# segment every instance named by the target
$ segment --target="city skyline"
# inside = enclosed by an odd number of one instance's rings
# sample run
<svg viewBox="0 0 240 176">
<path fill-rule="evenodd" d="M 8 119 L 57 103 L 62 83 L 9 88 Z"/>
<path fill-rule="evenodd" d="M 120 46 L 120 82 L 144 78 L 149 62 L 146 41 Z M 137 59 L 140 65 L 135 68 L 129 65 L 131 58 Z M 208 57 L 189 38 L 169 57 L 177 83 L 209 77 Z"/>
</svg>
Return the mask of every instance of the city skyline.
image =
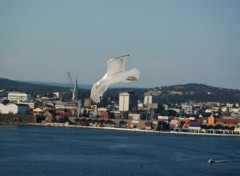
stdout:
<svg viewBox="0 0 240 176">
<path fill-rule="evenodd" d="M 180 1 L 174 0 L 147 1 L 127 0 L 118 1 L 76 0 L 48 0 L 38 1 L 24 0 L 20 1 L 14 0 L 8 1 L 0 0 L 0 77 L 14 80 L 68 83 L 67 73 L 70 72 L 73 79 L 77 78 L 79 84 L 92 85 L 106 73 L 108 59 L 127 54 L 131 54 L 126 63 L 126 69 L 137 67 L 141 73 L 140 79 L 135 83 L 119 85 L 139 88 L 156 87 L 179 84 L 198 83 L 219 87 L 236 89 L 240 89 L 239 75 L 240 37 L 239 31 L 240 25 L 240 1 L 234 0 L 198 0 L 194 1 L 184 0 Z"/>
</svg>

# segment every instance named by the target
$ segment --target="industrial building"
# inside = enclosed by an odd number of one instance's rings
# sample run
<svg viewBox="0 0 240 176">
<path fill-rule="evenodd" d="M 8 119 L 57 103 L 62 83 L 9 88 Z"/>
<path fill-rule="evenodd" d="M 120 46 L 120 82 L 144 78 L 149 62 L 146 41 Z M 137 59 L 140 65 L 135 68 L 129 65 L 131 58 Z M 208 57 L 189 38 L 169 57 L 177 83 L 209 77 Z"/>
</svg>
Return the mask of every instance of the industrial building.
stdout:
<svg viewBox="0 0 240 176">
<path fill-rule="evenodd" d="M 28 114 L 30 109 L 28 105 L 24 104 L 16 104 L 10 103 L 6 105 L 5 105 L 1 103 L 0 104 L 0 114 Z"/>
</svg>

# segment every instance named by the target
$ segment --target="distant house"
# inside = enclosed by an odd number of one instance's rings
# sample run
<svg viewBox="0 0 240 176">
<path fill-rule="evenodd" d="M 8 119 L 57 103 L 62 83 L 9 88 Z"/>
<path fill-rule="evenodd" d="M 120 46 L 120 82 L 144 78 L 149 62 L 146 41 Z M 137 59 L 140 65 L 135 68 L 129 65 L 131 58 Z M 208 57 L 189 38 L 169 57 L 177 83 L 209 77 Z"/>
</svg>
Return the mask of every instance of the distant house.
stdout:
<svg viewBox="0 0 240 176">
<path fill-rule="evenodd" d="M 5 105 L 1 103 L 0 104 L 0 113 L 3 114 L 27 114 L 29 113 L 29 109 L 30 109 L 28 105 L 22 104 L 16 104 L 10 103 L 6 105 Z"/>
<path fill-rule="evenodd" d="M 229 108 L 229 112 L 231 113 L 231 116 L 239 116 L 240 114 L 240 108 Z"/>
<path fill-rule="evenodd" d="M 193 110 L 193 109 L 192 105 L 185 104 L 181 104 L 181 108 L 183 109 L 184 113 L 188 114 L 192 114 Z"/>
<path fill-rule="evenodd" d="M 0 97 L 6 97 L 7 96 L 7 92 L 3 89 L 0 89 Z"/>
<path fill-rule="evenodd" d="M 212 109 L 206 109 L 205 112 L 207 114 L 212 114 Z"/>
</svg>

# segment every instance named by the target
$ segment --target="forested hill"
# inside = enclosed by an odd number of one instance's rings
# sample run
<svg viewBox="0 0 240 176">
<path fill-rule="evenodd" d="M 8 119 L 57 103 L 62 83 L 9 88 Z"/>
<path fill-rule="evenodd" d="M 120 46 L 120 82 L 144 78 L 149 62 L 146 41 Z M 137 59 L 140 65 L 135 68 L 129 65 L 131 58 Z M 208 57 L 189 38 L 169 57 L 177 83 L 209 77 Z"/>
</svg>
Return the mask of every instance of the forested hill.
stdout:
<svg viewBox="0 0 240 176">
<path fill-rule="evenodd" d="M 56 86 L 50 86 L 38 84 L 34 84 L 25 82 L 11 80 L 3 78 L 0 78 L 0 90 L 4 89 L 7 91 L 13 91 L 26 92 L 26 93 L 34 95 L 39 94 L 47 94 L 50 92 L 58 91 L 63 92 L 69 90 L 69 88 Z"/>
<path fill-rule="evenodd" d="M 165 86 L 160 88 L 156 88 L 148 91 L 146 94 L 155 94 L 155 99 L 157 100 L 171 102 L 182 102 L 191 101 L 204 102 L 208 101 L 221 102 L 240 102 L 240 90 L 221 88 L 209 86 L 203 84 L 189 83 L 190 84 L 179 85 Z"/>
<path fill-rule="evenodd" d="M 138 100 L 143 100 L 144 95 L 153 95 L 153 101 L 159 103 L 175 103 L 191 101 L 202 102 L 210 101 L 219 102 L 240 102 L 240 90 L 236 90 L 223 88 L 214 87 L 201 84 L 190 83 L 190 84 L 177 85 L 158 87 L 145 89 L 141 88 L 109 88 L 104 94 L 103 98 L 108 99 L 110 95 L 113 100 L 118 100 L 119 92 L 128 91 L 131 93 L 131 97 Z M 9 80 L 10 79 L 0 78 L 0 90 L 12 91 L 16 91 L 25 92 L 32 95 L 38 95 L 36 94 L 44 95 L 48 95 L 52 93 L 57 91 L 59 92 L 63 92 L 71 97 L 70 88 L 66 87 L 56 86 L 52 86 L 41 84 L 34 84 L 25 82 Z M 90 97 L 90 89 L 79 89 L 79 96 L 82 99 Z"/>
</svg>

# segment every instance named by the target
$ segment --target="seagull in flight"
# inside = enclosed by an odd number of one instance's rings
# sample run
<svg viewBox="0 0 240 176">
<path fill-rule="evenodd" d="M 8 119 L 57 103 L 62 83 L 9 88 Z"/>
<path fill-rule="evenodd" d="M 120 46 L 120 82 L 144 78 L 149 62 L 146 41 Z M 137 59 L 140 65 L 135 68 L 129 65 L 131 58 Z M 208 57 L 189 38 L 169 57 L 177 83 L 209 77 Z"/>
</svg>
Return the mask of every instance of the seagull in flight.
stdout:
<svg viewBox="0 0 240 176">
<path fill-rule="evenodd" d="M 128 83 L 137 81 L 139 79 L 140 75 L 140 71 L 136 68 L 134 68 L 128 71 L 125 71 L 125 64 L 126 58 L 130 56 L 131 55 L 124 55 L 108 60 L 107 63 L 107 71 L 105 75 L 96 83 L 93 86 L 91 90 L 91 94 L 90 96 L 93 101 L 93 102 L 98 103 L 100 102 L 100 99 L 104 93 L 108 88 L 111 85 L 122 82 Z"/>
</svg>

